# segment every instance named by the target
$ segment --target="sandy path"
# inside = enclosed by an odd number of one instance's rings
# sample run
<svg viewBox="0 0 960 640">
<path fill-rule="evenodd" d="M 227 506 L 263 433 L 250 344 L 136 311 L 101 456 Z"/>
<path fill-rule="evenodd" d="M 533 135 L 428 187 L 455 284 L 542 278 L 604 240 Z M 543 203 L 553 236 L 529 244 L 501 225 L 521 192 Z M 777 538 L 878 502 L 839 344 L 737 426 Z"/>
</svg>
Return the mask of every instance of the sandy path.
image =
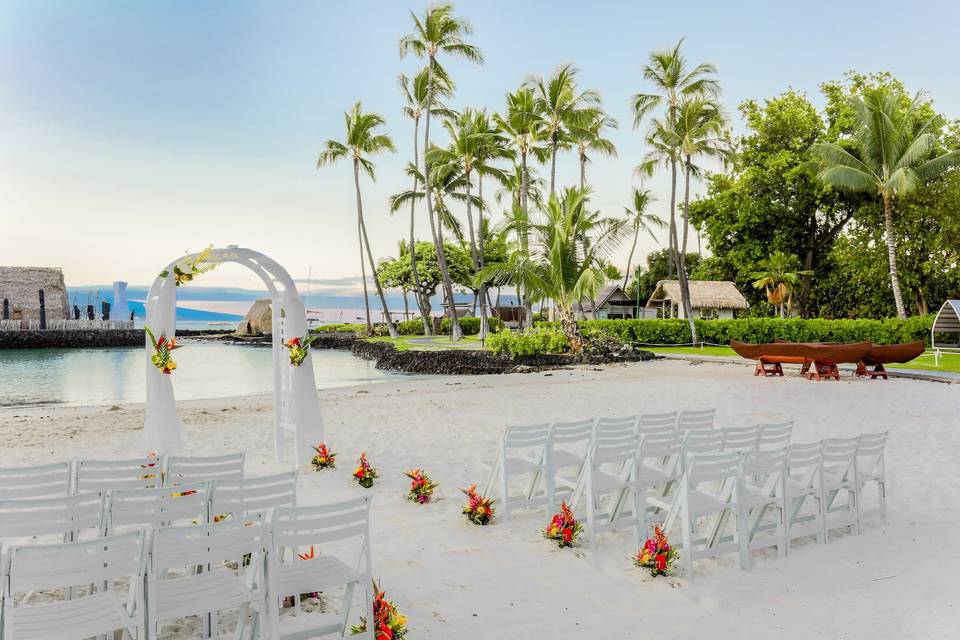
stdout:
<svg viewBox="0 0 960 640">
<path fill-rule="evenodd" d="M 628 365 L 537 374 L 406 381 L 320 391 L 329 442 L 340 453 L 341 467 L 332 473 L 301 475 L 301 501 L 307 503 L 355 495 L 361 490 L 348 481 L 354 461 L 362 448 L 383 476 L 374 488 L 374 558 L 376 573 L 409 618 L 412 638 L 527 638 L 542 635 L 591 638 L 627 630 L 629 637 L 846 638 L 960 638 L 960 555 L 956 551 L 960 518 L 960 386 L 907 380 L 869 381 L 846 377 L 840 382 L 811 383 L 794 376 L 781 379 L 756 379 L 742 366 L 659 361 Z M 698 563 L 697 580 L 652 578 L 631 566 L 628 557 L 634 550 L 631 532 L 603 534 L 597 550 L 559 551 L 538 536 L 545 515 L 533 511 L 483 529 L 467 524 L 459 514 L 462 498 L 456 488 L 485 480 L 477 461 L 491 459 L 503 424 L 665 411 L 681 408 L 717 407 L 719 426 L 740 426 L 762 421 L 795 419 L 795 442 L 888 429 L 888 524 L 868 523 L 861 537 L 839 536 L 827 546 L 799 545 L 790 557 L 758 556 L 751 572 L 737 570 L 733 558 Z M 86 457 L 137 455 L 142 407 L 0 409 L 0 466 Z M 181 402 L 185 450 L 202 455 L 246 449 L 251 476 L 280 469 L 272 462 L 272 433 L 266 426 L 273 416 L 269 397 Z M 406 480 L 401 471 L 422 465 L 441 486 L 437 503 L 418 507 L 404 500 Z"/>
</svg>

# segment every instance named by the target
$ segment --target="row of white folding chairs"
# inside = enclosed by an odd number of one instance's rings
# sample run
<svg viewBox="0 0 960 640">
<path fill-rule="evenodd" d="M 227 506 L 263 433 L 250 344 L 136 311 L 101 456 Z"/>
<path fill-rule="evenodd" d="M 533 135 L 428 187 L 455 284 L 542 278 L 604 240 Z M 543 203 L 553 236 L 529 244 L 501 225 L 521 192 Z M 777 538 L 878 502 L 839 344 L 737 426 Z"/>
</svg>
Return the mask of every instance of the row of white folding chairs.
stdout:
<svg viewBox="0 0 960 640">
<path fill-rule="evenodd" d="M 558 488 L 561 494 L 573 493 L 574 485 L 586 462 L 588 452 L 603 438 L 634 440 L 646 435 L 669 433 L 681 433 L 691 452 L 730 449 L 746 450 L 756 447 L 765 449 L 785 446 L 789 442 L 793 424 L 789 422 L 714 430 L 714 410 L 702 411 L 647 415 L 534 425 L 508 425 L 501 439 L 498 454 L 493 464 L 488 466 L 490 472 L 485 491 L 489 496 L 497 486 L 500 518 L 507 518 L 511 508 L 545 505 L 548 513 L 556 507 Z M 530 476 L 524 494 L 511 496 L 510 478 L 518 475 Z M 561 472 L 575 470 L 573 478 L 564 477 Z"/>
<path fill-rule="evenodd" d="M 751 550 L 774 545 L 782 555 L 788 553 L 791 540 L 812 535 L 825 544 L 832 529 L 847 527 L 859 535 L 863 514 L 861 497 L 867 484 L 875 483 L 878 491 L 877 508 L 883 520 L 886 488 L 884 449 L 887 432 L 769 449 L 745 449 L 689 451 L 679 434 L 650 434 L 637 442 L 627 439 L 603 439 L 592 450 L 573 504 L 582 494 L 587 500 L 587 534 L 592 545 L 599 529 L 624 525 L 636 527 L 638 541 L 648 533 L 648 523 L 657 518 L 668 532 L 679 519 L 682 526 L 682 548 L 688 575 L 692 575 L 693 560 L 737 550 L 740 567 L 749 568 Z M 726 533 L 731 516 L 736 526 L 732 533 Z M 775 516 L 773 523 L 764 520 L 769 511 Z M 701 519 L 711 516 L 705 526 Z M 838 505 L 837 497 L 847 498 Z"/>
<path fill-rule="evenodd" d="M 149 488 L 176 485 L 196 481 L 244 478 L 245 453 L 236 453 L 211 457 L 169 456 L 150 457 L 116 460 L 95 460 L 87 459 L 26 467 L 0 468 L 0 500 L 70 495 L 78 492 Z"/>
<path fill-rule="evenodd" d="M 321 624 L 305 630 L 299 623 L 295 637 L 309 637 L 332 633 L 346 634 L 355 589 L 359 586 L 365 598 L 364 617 L 370 622 L 368 636 L 372 637 L 372 573 L 369 524 L 370 496 L 322 506 L 276 508 L 268 522 L 261 518 L 242 518 L 207 524 L 130 531 L 93 540 L 46 545 L 21 545 L 10 549 L 0 612 L 4 640 L 39 638 L 84 638 L 122 631 L 129 639 L 149 640 L 158 636 L 162 621 L 198 615 L 204 622 L 204 637 L 216 637 L 216 613 L 224 609 L 239 608 L 236 637 L 241 639 L 251 616 L 250 638 L 280 638 L 279 613 L 285 598 L 344 587 L 344 597 L 340 620 L 320 619 Z M 21 596 L 31 592 L 53 592 L 63 588 L 70 598 L 31 605 Z M 120 594 L 115 581 L 126 578 L 126 597 Z M 313 547 L 321 544 L 322 554 Z"/>
</svg>

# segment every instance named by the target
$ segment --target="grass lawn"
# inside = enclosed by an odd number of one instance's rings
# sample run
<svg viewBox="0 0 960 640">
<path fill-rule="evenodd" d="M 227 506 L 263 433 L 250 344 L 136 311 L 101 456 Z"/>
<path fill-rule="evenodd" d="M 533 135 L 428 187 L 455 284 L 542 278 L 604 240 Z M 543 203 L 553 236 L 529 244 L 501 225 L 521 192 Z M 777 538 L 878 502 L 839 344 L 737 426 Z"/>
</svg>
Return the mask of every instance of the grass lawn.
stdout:
<svg viewBox="0 0 960 640">
<path fill-rule="evenodd" d="M 478 336 L 465 336 L 461 341 L 454 343 L 446 336 L 432 336 L 428 337 L 422 336 L 401 336 L 397 338 L 383 337 L 368 338 L 373 342 L 388 342 L 393 344 L 396 350 L 400 351 L 413 350 L 433 351 L 463 349 L 482 349 L 483 347 Z"/>
<path fill-rule="evenodd" d="M 889 365 L 888 368 L 914 369 L 936 371 L 960 373 L 960 353 L 946 353 L 941 356 L 939 367 L 935 363 L 933 352 L 928 351 L 921 356 L 908 363 Z M 707 346 L 702 348 L 685 346 L 678 347 L 659 347 L 649 348 L 655 353 L 665 355 L 690 355 L 739 357 L 730 347 L 723 347 Z"/>
</svg>

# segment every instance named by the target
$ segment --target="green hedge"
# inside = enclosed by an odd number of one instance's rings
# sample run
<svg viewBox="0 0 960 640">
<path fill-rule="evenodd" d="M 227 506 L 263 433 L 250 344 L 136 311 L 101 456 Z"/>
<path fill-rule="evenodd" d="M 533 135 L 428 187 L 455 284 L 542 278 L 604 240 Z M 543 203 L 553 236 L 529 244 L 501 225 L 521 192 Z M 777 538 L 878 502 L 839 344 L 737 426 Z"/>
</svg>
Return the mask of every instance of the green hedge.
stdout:
<svg viewBox="0 0 960 640">
<path fill-rule="evenodd" d="M 489 349 L 496 354 L 508 354 L 512 356 L 519 356 L 541 354 L 559 354 L 568 350 L 568 342 L 565 336 L 560 330 L 548 327 L 538 327 L 522 333 L 510 331 L 501 331 L 490 335 L 486 342 Z"/>
<path fill-rule="evenodd" d="M 480 331 L 480 318 L 476 317 L 460 317 L 459 322 L 462 330 L 465 335 L 477 335 Z M 502 320 L 498 318 L 489 318 L 488 323 L 489 331 L 494 332 L 498 332 L 504 328 L 504 324 Z M 448 334 L 450 331 L 450 319 L 445 317 L 441 320 L 440 327 L 440 334 Z"/>
<path fill-rule="evenodd" d="M 772 318 L 748 318 L 725 320 L 696 320 L 698 339 L 704 342 L 724 345 L 733 340 L 757 343 L 768 343 L 777 339 L 799 342 L 846 342 L 869 341 L 879 344 L 889 344 L 920 340 L 929 343 L 933 315 L 911 317 L 904 320 L 893 318 L 880 320 Z M 579 323 L 585 337 L 594 334 L 612 335 L 625 341 L 652 344 L 682 344 L 692 342 L 687 321 L 677 319 L 646 320 L 586 320 Z M 538 323 L 538 327 L 557 328 L 557 323 Z"/>
</svg>

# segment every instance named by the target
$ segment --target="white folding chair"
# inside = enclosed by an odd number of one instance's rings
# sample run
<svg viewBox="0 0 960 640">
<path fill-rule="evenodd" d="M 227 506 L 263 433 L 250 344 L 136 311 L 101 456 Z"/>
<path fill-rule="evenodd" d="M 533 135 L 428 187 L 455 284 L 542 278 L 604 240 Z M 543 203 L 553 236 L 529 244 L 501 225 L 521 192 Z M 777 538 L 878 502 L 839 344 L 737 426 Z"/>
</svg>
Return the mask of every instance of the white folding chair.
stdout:
<svg viewBox="0 0 960 640">
<path fill-rule="evenodd" d="M 593 436 L 595 420 L 589 419 L 577 421 L 556 422 L 551 425 L 549 441 L 550 455 L 554 476 L 554 501 L 569 497 L 569 488 L 558 486 L 558 476 L 564 476 L 570 481 L 574 481 L 583 465 Z M 551 512 L 557 505 L 553 504 L 550 508 Z"/>
<path fill-rule="evenodd" d="M 681 432 L 692 431 L 714 430 L 715 422 L 716 409 L 708 409 L 706 410 L 684 410 L 679 413 L 677 421 L 677 427 Z"/>
<path fill-rule="evenodd" d="M 778 555 L 786 555 L 788 542 L 786 521 L 788 512 L 786 483 L 788 450 L 784 448 L 776 451 L 750 451 L 744 454 L 741 464 L 743 496 L 743 510 L 747 523 L 747 533 L 746 542 L 748 549 L 745 558 L 746 568 L 750 567 L 752 560 L 751 551 L 772 546 L 777 547 Z M 773 515 L 772 522 L 768 520 L 768 515 Z"/>
<path fill-rule="evenodd" d="M 693 430 L 685 432 L 684 438 L 684 452 L 683 463 L 685 469 L 691 456 L 695 454 L 719 452 L 723 450 L 724 438 L 724 433 L 719 430 Z"/>
<path fill-rule="evenodd" d="M 859 485 L 857 477 L 857 460 L 858 438 L 831 438 L 822 440 L 822 473 L 821 496 L 824 507 L 824 539 L 829 542 L 829 533 L 831 529 L 849 527 L 856 535 L 860 535 Z M 840 495 L 845 495 L 845 500 L 840 504 L 835 504 Z"/>
<path fill-rule="evenodd" d="M 630 433 L 636 435 L 637 416 L 626 416 L 622 417 L 602 417 L 597 419 L 594 430 L 594 437 L 600 437 L 611 435 L 618 435 L 626 433 Z"/>
<path fill-rule="evenodd" d="M 822 444 L 818 442 L 792 444 L 789 448 L 787 463 L 787 501 L 788 505 L 787 528 L 787 553 L 794 539 L 814 535 L 819 543 L 825 543 L 825 522 L 821 488 L 822 482 Z"/>
<path fill-rule="evenodd" d="M 10 550 L 9 569 L 3 603 L 3 636 L 8 640 L 46 639 L 69 640 L 95 637 L 121 631 L 130 639 L 144 640 L 144 533 L 138 531 L 94 540 L 61 544 L 16 546 Z M 40 591 L 52 593 L 60 588 L 72 598 L 31 604 L 17 595 Z M 120 579 L 127 579 L 125 588 L 118 584 Z M 84 595 L 79 595 L 79 589 L 84 590 Z"/>
<path fill-rule="evenodd" d="M 888 432 L 863 434 L 858 437 L 857 457 L 858 497 L 859 513 L 861 520 L 865 513 L 862 503 L 865 486 L 872 482 L 877 484 L 878 495 L 877 512 L 882 523 L 886 521 L 886 487 L 884 450 Z"/>
<path fill-rule="evenodd" d="M 761 427 L 758 425 L 754 426 L 735 428 L 728 428 L 720 430 L 723 436 L 723 451 L 731 451 L 746 452 L 755 450 L 758 446 Z"/>
<path fill-rule="evenodd" d="M 687 577 L 693 579 L 693 564 L 696 559 L 718 556 L 736 552 L 740 569 L 747 565 L 746 520 L 742 497 L 743 491 L 740 467 L 741 453 L 732 452 L 698 453 L 690 455 L 686 471 L 683 476 L 678 496 L 678 509 L 682 527 L 683 556 Z M 737 521 L 734 534 L 713 536 L 708 527 L 705 533 L 700 524 L 701 520 L 709 517 L 713 521 L 727 512 Z M 728 486 L 733 487 L 728 496 L 723 488 Z M 714 542 L 709 541 L 714 536 Z"/>
<path fill-rule="evenodd" d="M 186 483 L 240 478 L 244 476 L 245 453 L 236 453 L 219 456 L 202 457 L 172 456 L 164 456 L 164 486 L 174 486 Z"/>
<path fill-rule="evenodd" d="M 637 531 L 638 541 L 642 541 L 647 534 L 651 515 L 656 515 L 659 511 L 668 512 L 672 502 L 669 491 L 677 486 L 683 475 L 683 440 L 679 434 L 671 429 L 666 433 L 653 433 L 640 436 L 637 470 L 638 476 L 636 484 L 642 503 Z M 647 495 L 652 489 L 653 495 Z"/>
<path fill-rule="evenodd" d="M 158 487 L 162 485 L 161 470 L 161 462 L 158 458 L 145 457 L 136 459 L 116 460 L 78 460 L 74 468 L 74 491 L 100 491 L 105 492 L 116 489 L 134 489 Z"/>
<path fill-rule="evenodd" d="M 71 462 L 24 467 L 0 468 L 0 500 L 20 499 L 64 496 L 72 494 L 71 479 Z"/>
<path fill-rule="evenodd" d="M 759 425 L 759 434 L 757 444 L 757 449 L 763 451 L 775 451 L 789 446 L 791 441 L 794 423 L 792 420 L 780 423 L 767 423 Z"/>
<path fill-rule="evenodd" d="M 637 483 L 637 464 L 639 443 L 632 429 L 621 429 L 617 431 L 598 431 L 587 455 L 587 459 L 575 484 L 569 488 L 573 490 L 570 506 L 575 508 L 581 497 L 586 497 L 586 528 L 591 547 L 596 545 L 596 535 L 599 531 L 615 527 L 621 524 L 638 524 L 644 504 Z M 633 494 L 633 506 L 628 515 L 625 511 L 626 495 Z"/>
<path fill-rule="evenodd" d="M 310 507 L 279 507 L 274 511 L 271 521 L 271 547 L 267 555 L 267 567 L 269 602 L 267 607 L 271 622 L 269 637 L 280 640 L 304 638 L 333 633 L 346 635 L 354 591 L 358 587 L 363 591 L 365 602 L 364 613 L 371 635 L 373 630 L 372 601 L 372 571 L 369 527 L 370 495 L 342 502 Z M 327 594 L 341 585 L 345 588 L 339 621 L 325 621 L 309 628 L 297 623 L 295 632 L 281 633 L 279 612 L 286 597 L 291 596 L 298 601 L 300 594 L 321 591 Z M 313 550 L 306 559 L 300 558 Z"/>
<path fill-rule="evenodd" d="M 549 516 L 554 500 L 554 476 L 550 448 L 550 439 L 551 429 L 549 423 L 536 425 L 508 425 L 501 439 L 497 457 L 490 469 L 490 473 L 484 494 L 489 496 L 495 484 L 498 488 L 499 496 L 499 505 L 497 511 L 502 520 L 507 520 L 511 508 L 545 506 Z M 510 494 L 511 476 L 528 476 L 527 484 L 523 495 Z M 539 479 L 543 479 L 544 491 L 538 495 Z"/>
<path fill-rule="evenodd" d="M 239 607 L 235 636 L 239 640 L 243 635 L 249 614 L 254 616 L 250 639 L 257 638 L 266 604 L 263 554 L 264 548 L 264 531 L 262 523 L 256 520 L 239 519 L 197 526 L 162 527 L 153 532 L 147 576 L 147 630 L 151 637 L 159 636 L 162 621 L 199 615 L 203 621 L 205 638 L 216 637 L 218 612 Z"/>
<path fill-rule="evenodd" d="M 296 499 L 297 472 L 295 470 L 286 473 L 256 478 L 228 479 L 217 480 L 214 486 L 212 499 L 211 516 L 215 518 L 225 515 L 239 516 L 257 512 L 266 512 L 281 506 L 295 506 Z"/>
<path fill-rule="evenodd" d="M 678 415 L 676 411 L 664 413 L 650 413 L 640 415 L 637 424 L 638 434 L 654 432 L 661 433 L 669 429 L 676 430 Z"/>
<path fill-rule="evenodd" d="M 105 530 L 108 534 L 125 527 L 152 528 L 174 524 L 178 522 L 208 522 L 211 491 L 211 484 L 206 482 L 176 486 L 147 489 L 116 490 L 109 492 L 107 502 L 107 513 Z"/>
</svg>

